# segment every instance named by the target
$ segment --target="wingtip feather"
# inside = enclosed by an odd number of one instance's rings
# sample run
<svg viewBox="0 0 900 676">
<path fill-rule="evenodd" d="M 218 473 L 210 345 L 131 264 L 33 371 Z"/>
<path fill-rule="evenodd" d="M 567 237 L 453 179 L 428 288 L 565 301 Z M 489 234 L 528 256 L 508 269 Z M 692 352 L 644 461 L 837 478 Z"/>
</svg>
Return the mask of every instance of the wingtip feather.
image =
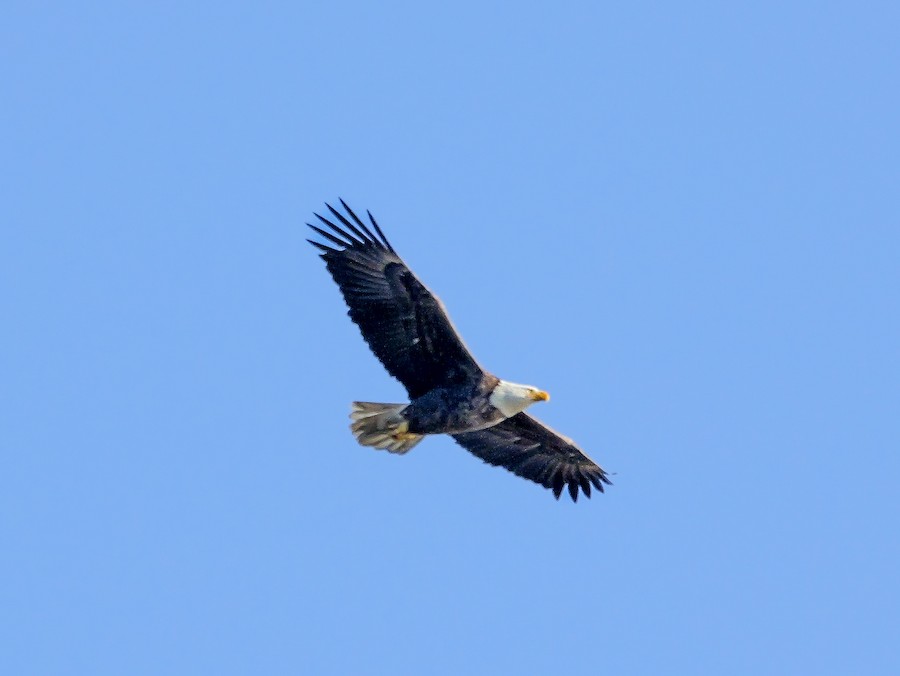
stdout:
<svg viewBox="0 0 900 676">
<path fill-rule="evenodd" d="M 579 478 L 579 483 L 583 492 L 585 496 L 589 499 L 591 498 L 591 485 L 587 477 L 582 474 Z"/>
<path fill-rule="evenodd" d="M 388 250 L 396 254 L 396 252 L 386 237 L 375 219 L 369 210 L 367 210 L 367 214 L 372 224 L 384 243 Z"/>
<path fill-rule="evenodd" d="M 345 230 L 341 228 L 334 223 L 317 213 L 314 213 L 317 219 L 341 237 L 348 241 L 346 245 L 348 248 L 357 247 L 362 247 L 367 246 L 365 242 L 359 240 Z"/>
<path fill-rule="evenodd" d="M 341 204 L 356 224 L 370 236 L 373 241 L 373 244 L 377 247 L 392 251 L 389 246 L 386 248 L 371 231 L 342 198 L 338 198 Z"/>
<path fill-rule="evenodd" d="M 368 229 L 364 228 L 361 230 L 352 223 L 342 214 L 330 204 L 326 202 L 325 205 L 329 210 L 344 226 L 348 228 L 359 237 L 364 245 L 373 245 L 378 246 L 379 244 L 372 234 Z M 340 203 L 344 204 L 342 198 Z"/>
<path fill-rule="evenodd" d="M 552 490 L 556 499 L 559 500 L 564 487 L 565 483 L 562 478 L 561 474 L 558 473 L 553 477 Z"/>
<path fill-rule="evenodd" d="M 326 253 L 336 252 L 336 250 L 332 248 L 311 239 L 307 239 L 306 241 L 313 245 L 313 246 Z"/>
</svg>

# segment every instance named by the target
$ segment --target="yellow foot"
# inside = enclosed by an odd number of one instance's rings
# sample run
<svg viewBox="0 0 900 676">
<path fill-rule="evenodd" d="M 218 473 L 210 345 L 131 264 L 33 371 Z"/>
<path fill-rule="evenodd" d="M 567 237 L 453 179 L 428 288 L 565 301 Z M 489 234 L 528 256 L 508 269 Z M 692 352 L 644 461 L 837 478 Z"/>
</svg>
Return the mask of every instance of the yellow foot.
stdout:
<svg viewBox="0 0 900 676">
<path fill-rule="evenodd" d="M 420 435 L 408 432 L 409 426 L 409 422 L 405 421 L 397 426 L 390 434 L 390 437 L 394 440 L 400 442 L 411 441 L 417 439 Z"/>
</svg>

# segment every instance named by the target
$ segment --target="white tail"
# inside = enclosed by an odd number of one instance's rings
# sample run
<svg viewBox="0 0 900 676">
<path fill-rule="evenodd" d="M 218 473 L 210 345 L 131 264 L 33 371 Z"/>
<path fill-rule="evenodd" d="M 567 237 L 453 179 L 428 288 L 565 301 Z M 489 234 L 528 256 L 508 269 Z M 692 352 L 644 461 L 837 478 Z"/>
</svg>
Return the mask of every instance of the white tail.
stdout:
<svg viewBox="0 0 900 676">
<path fill-rule="evenodd" d="M 423 435 L 408 432 L 408 421 L 401 415 L 407 404 L 390 404 L 366 402 L 353 402 L 350 416 L 352 420 L 351 429 L 358 442 L 362 445 L 387 450 L 392 453 L 402 454 L 407 452 L 422 440 Z"/>
</svg>

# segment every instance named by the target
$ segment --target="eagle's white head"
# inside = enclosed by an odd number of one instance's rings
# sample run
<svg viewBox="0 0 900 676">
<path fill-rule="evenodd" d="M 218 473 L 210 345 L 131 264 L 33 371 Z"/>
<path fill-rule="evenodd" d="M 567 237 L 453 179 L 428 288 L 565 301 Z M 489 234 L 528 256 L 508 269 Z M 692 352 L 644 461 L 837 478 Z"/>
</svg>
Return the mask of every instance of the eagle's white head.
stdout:
<svg viewBox="0 0 900 676">
<path fill-rule="evenodd" d="M 536 401 L 548 401 L 550 397 L 548 393 L 532 386 L 518 384 L 500 380 L 489 396 L 489 403 L 496 408 L 506 417 L 511 417 L 521 412 Z"/>
</svg>

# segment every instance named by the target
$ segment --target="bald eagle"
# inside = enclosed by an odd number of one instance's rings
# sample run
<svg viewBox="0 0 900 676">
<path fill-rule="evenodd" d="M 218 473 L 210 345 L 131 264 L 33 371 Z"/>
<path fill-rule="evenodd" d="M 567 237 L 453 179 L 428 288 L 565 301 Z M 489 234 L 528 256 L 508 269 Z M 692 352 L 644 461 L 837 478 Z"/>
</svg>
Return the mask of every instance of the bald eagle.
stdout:
<svg viewBox="0 0 900 676">
<path fill-rule="evenodd" d="M 577 501 L 579 489 L 589 498 L 592 486 L 602 493 L 609 480 L 605 471 L 570 440 L 523 412 L 534 403 L 549 400 L 549 394 L 535 387 L 501 380 L 478 364 L 453 326 L 440 300 L 423 285 L 393 248 L 369 211 L 370 228 L 340 199 L 346 215 L 326 204 L 336 223 L 316 213 L 316 217 L 326 229 L 306 224 L 329 243 L 307 240 L 318 249 L 349 308 L 349 316 L 359 328 L 365 341 L 389 373 L 406 387 L 410 403 L 352 402 L 350 427 L 359 444 L 399 454 L 407 453 L 427 435 L 448 434 L 462 447 L 489 464 L 496 465 L 552 490 L 557 500 L 566 486 L 573 501 Z"/>
</svg>

